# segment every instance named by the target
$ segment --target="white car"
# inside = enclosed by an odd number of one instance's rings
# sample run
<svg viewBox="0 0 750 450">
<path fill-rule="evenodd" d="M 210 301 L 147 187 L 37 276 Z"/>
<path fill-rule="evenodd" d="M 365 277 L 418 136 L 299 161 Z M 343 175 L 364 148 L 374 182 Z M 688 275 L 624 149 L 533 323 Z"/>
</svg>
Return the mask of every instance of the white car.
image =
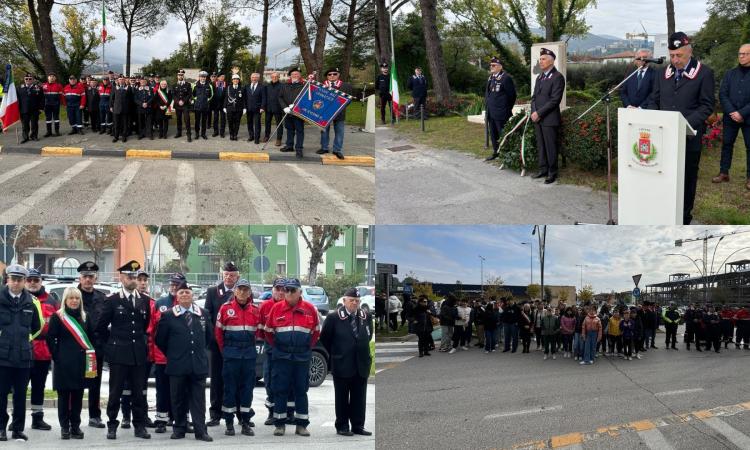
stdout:
<svg viewBox="0 0 750 450">
<path fill-rule="evenodd" d="M 53 282 L 44 284 L 45 290 L 59 301 L 61 302 L 64 291 L 67 287 L 77 287 L 79 282 L 75 282 Z M 104 292 L 106 297 L 119 290 L 119 288 L 108 284 L 102 284 L 96 283 L 94 285 L 94 289 Z"/>
<path fill-rule="evenodd" d="M 375 295 L 364 295 L 360 294 L 360 304 L 361 308 L 366 310 L 366 312 L 374 312 L 375 304 Z M 343 304 L 343 296 L 338 299 L 337 303 L 337 307 Z"/>
</svg>

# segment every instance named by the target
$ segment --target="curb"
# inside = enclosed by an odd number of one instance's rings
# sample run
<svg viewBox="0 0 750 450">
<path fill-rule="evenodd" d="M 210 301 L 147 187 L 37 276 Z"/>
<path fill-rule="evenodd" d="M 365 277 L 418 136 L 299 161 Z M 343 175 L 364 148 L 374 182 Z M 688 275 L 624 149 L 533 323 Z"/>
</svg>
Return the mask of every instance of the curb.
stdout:
<svg viewBox="0 0 750 450">
<path fill-rule="evenodd" d="M 293 156 L 271 154 L 266 152 L 221 151 L 217 152 L 197 151 L 130 149 L 125 150 L 107 149 L 87 149 L 79 147 L 54 147 L 50 146 L 38 147 L 6 146 L 0 148 L 0 154 L 12 154 L 35 155 L 47 157 L 110 157 L 132 159 L 187 160 L 203 160 L 242 161 L 260 163 L 280 162 L 309 163 L 318 163 L 323 165 L 340 166 L 354 166 L 375 167 L 375 158 L 371 156 L 359 155 L 347 156 L 342 160 L 330 154 L 318 155 L 305 159 L 297 159 Z"/>
</svg>

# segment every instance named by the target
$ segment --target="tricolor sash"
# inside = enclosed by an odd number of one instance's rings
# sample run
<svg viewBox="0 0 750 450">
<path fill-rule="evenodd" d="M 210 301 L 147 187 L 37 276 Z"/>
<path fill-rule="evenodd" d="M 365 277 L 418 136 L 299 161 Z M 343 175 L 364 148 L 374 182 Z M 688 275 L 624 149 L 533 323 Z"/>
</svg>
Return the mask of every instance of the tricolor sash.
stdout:
<svg viewBox="0 0 750 450">
<path fill-rule="evenodd" d="M 94 348 L 91 344 L 88 337 L 78 321 L 74 318 L 62 310 L 57 313 L 62 323 L 71 334 L 79 345 L 85 350 L 85 378 L 96 378 L 97 374 L 97 365 L 96 356 Z"/>
</svg>

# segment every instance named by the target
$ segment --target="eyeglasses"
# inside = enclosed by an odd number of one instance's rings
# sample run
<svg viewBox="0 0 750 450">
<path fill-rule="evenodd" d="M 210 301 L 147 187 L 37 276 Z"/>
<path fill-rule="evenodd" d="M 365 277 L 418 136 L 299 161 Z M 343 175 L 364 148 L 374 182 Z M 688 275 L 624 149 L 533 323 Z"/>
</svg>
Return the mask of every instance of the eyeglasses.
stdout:
<svg viewBox="0 0 750 450">
<path fill-rule="evenodd" d="M 743 52 L 739 52 L 738 55 L 738 56 L 742 57 L 740 56 L 750 56 L 750 53 Z"/>
<path fill-rule="evenodd" d="M 338 73 L 329 73 L 328 76 L 337 76 L 340 74 Z"/>
<path fill-rule="evenodd" d="M 27 278 L 27 281 L 30 283 L 36 283 L 41 282 L 41 279 L 37 278 Z"/>
<path fill-rule="evenodd" d="M 297 290 L 297 288 L 293 287 L 285 287 L 284 290 L 285 292 L 290 293 L 295 293 Z"/>
</svg>

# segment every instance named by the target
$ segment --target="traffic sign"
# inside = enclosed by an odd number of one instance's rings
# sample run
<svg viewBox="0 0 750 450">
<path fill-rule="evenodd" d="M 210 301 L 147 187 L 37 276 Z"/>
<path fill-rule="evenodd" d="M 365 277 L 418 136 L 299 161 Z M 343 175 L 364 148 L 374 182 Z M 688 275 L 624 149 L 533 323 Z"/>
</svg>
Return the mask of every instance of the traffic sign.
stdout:
<svg viewBox="0 0 750 450">
<path fill-rule="evenodd" d="M 639 288 L 637 287 L 633 289 L 632 294 L 633 296 L 637 298 L 640 297 L 641 292 Z"/>
<path fill-rule="evenodd" d="M 397 264 L 377 263 L 377 267 L 376 265 L 378 275 L 379 274 L 397 274 Z"/>
<path fill-rule="evenodd" d="M 404 294 L 412 295 L 413 293 L 413 286 L 410 284 L 406 284 L 403 286 L 403 290 Z"/>
<path fill-rule="evenodd" d="M 634 282 L 636 287 L 637 287 L 640 280 L 642 276 L 642 274 L 636 274 L 638 275 L 633 275 L 632 278 Z"/>
</svg>

